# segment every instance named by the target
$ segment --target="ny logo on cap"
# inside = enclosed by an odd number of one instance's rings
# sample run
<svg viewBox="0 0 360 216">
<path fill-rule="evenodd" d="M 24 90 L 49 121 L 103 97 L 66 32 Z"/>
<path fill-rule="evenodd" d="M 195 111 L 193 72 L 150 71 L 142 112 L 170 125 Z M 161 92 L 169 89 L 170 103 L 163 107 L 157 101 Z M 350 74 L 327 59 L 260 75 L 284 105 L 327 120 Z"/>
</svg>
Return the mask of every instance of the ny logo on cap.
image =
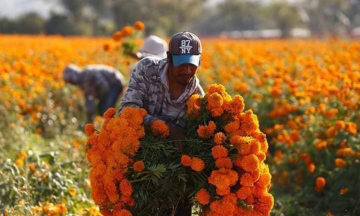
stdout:
<svg viewBox="0 0 360 216">
<path fill-rule="evenodd" d="M 192 46 L 190 46 L 190 40 L 182 40 L 181 42 L 181 46 L 179 47 L 181 50 L 181 54 L 186 54 L 186 53 L 190 54 L 190 50 L 192 49 Z"/>
</svg>

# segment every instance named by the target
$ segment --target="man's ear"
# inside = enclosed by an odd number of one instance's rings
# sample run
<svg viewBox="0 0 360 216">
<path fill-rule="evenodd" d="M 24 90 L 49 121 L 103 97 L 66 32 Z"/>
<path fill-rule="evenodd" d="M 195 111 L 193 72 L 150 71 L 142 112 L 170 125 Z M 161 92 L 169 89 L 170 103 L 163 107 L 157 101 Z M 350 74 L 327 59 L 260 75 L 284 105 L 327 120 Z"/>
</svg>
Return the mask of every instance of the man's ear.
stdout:
<svg viewBox="0 0 360 216">
<path fill-rule="evenodd" d="M 167 56 L 167 59 L 169 64 L 172 64 L 172 56 L 169 51 L 166 52 Z"/>
</svg>

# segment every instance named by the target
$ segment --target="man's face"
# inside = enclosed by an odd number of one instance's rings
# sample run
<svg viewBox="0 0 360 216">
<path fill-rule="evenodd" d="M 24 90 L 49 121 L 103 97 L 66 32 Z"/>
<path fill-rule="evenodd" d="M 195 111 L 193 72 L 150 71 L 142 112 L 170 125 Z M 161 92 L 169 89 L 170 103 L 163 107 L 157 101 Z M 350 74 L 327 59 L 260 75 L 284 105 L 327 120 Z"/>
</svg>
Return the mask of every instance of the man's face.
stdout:
<svg viewBox="0 0 360 216">
<path fill-rule="evenodd" d="M 189 84 L 194 77 L 196 73 L 198 67 L 192 64 L 183 64 L 176 67 L 173 66 L 173 73 L 175 80 L 179 83 L 183 85 L 185 85 Z"/>
</svg>

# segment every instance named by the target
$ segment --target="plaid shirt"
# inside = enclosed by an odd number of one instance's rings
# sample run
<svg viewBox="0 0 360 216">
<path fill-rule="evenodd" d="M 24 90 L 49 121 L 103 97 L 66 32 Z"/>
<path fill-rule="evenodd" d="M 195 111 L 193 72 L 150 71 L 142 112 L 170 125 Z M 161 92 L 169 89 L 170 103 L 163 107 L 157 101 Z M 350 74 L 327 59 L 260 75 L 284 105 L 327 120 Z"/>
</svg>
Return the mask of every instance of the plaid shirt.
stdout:
<svg viewBox="0 0 360 216">
<path fill-rule="evenodd" d="M 183 127 L 185 126 L 185 108 L 187 100 L 194 94 L 204 95 L 204 92 L 196 75 L 186 87 L 185 90 L 179 98 L 175 100 L 170 99 L 170 94 L 167 74 L 168 70 L 168 66 L 167 59 L 161 59 L 150 57 L 148 57 L 141 60 L 137 65 L 133 72 L 129 81 L 128 88 L 122 99 L 119 111 L 121 112 L 123 108 L 129 106 L 143 108 L 147 110 L 148 114 L 143 121 L 147 125 L 151 125 L 153 121 L 160 119 L 174 126 Z"/>
</svg>

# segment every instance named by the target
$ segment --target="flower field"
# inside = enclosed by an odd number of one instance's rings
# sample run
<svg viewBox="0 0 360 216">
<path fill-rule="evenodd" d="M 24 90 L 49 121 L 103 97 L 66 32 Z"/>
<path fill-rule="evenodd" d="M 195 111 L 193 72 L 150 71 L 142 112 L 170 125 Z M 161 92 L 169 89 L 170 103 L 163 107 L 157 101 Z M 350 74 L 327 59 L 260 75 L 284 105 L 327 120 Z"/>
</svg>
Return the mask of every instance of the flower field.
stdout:
<svg viewBox="0 0 360 216">
<path fill-rule="evenodd" d="M 265 133 L 269 146 L 265 160 L 272 178 L 269 192 L 274 196 L 274 205 L 271 215 L 360 215 L 360 136 L 358 131 L 360 116 L 360 43 L 355 41 L 333 40 L 306 40 L 238 41 L 223 38 L 219 39 L 203 39 L 203 53 L 201 65 L 197 74 L 205 90 L 212 84 L 222 84 L 231 96 L 238 94 L 243 97 L 246 109 L 251 109 L 258 119 L 260 130 Z M 90 38 L 80 37 L 64 38 L 60 36 L 14 36 L 0 35 L 0 211 L 5 215 L 102 215 L 91 195 L 92 191 L 89 177 L 92 164 L 87 161 L 87 136 L 84 130 L 86 123 L 86 113 L 82 92 L 77 87 L 65 84 L 62 80 L 62 70 L 69 62 L 83 66 L 89 64 L 107 64 L 115 67 L 122 71 L 125 77 L 129 78 L 129 68 L 136 61 L 123 54 L 122 48 L 112 38 Z M 92 122 L 95 128 L 100 129 L 105 119 L 99 116 Z M 207 195 L 203 189 L 197 199 L 203 202 Z M 143 164 L 139 163 L 133 169 L 143 169 Z M 189 165 L 194 158 L 184 158 L 184 164 L 188 159 Z M 206 134 L 206 128 L 202 128 L 199 133 Z M 214 109 L 214 115 L 219 111 Z M 218 141 L 222 140 L 219 134 Z"/>
</svg>

